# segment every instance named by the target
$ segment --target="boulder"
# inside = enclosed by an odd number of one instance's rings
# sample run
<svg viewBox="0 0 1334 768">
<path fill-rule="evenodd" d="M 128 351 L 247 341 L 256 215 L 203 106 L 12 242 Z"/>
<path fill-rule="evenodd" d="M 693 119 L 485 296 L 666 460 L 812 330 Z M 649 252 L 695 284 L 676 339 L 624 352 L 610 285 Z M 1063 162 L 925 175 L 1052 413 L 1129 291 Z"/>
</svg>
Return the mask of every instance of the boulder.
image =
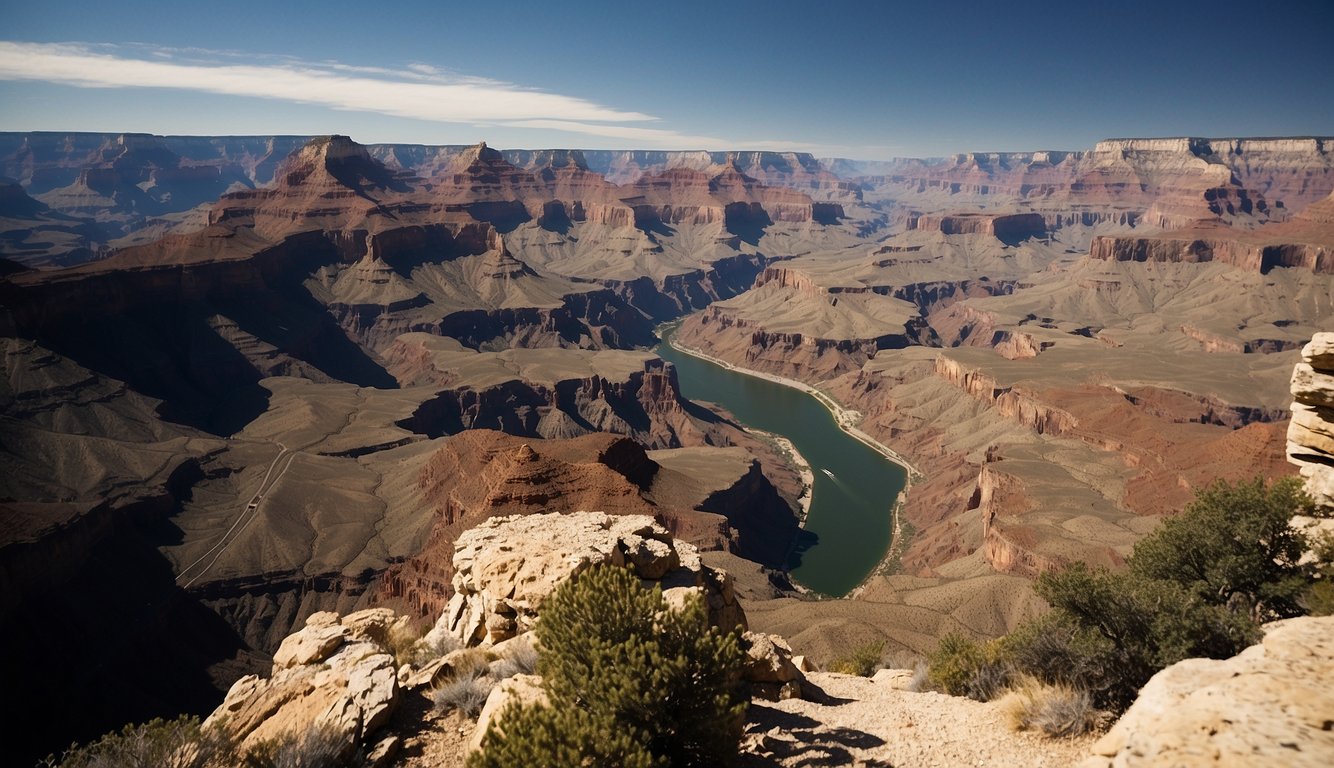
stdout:
<svg viewBox="0 0 1334 768">
<path fill-rule="evenodd" d="M 323 661 L 342 645 L 351 633 L 347 628 L 339 624 L 328 625 L 318 624 L 313 626 L 308 623 L 303 629 L 285 638 L 273 657 L 273 672 L 295 666 L 315 663 Z"/>
<path fill-rule="evenodd" d="M 1314 369 L 1324 371 L 1334 371 L 1334 332 L 1323 332 L 1314 334 L 1311 340 L 1302 350 L 1303 361 Z"/>
<path fill-rule="evenodd" d="M 1188 659 L 1159 672 L 1143 687 L 1137 700 L 1109 732 L 1095 744 L 1083 768 L 1137 768 L 1141 766 L 1236 765 L 1334 766 L 1334 691 L 1327 682 L 1334 678 L 1334 617 L 1302 617 L 1267 624 L 1263 641 L 1228 660 Z"/>
<path fill-rule="evenodd" d="M 387 723 L 399 699 L 398 671 L 383 638 L 386 628 L 400 621 L 397 616 L 382 610 L 353 613 L 341 621 L 336 614 L 322 613 L 312 616 L 303 629 L 284 640 L 268 680 L 249 674 L 232 685 L 223 702 L 205 721 L 206 726 L 223 726 L 244 751 L 264 741 L 296 738 L 316 727 L 330 729 L 343 743 L 345 753 L 350 755 L 360 747 L 373 744 L 370 738 Z"/>
<path fill-rule="evenodd" d="M 560 583 L 590 567 L 605 563 L 632 568 L 642 580 L 658 583 L 673 602 L 681 602 L 689 592 L 702 596 L 713 624 L 728 629 L 745 625 L 745 617 L 734 591 L 731 575 L 702 563 L 694 546 L 676 540 L 648 515 L 614 516 L 598 512 L 494 517 L 459 536 L 453 557 L 455 594 L 424 642 L 433 643 L 449 635 L 466 645 L 495 645 L 532 629 L 543 604 Z"/>
<path fill-rule="evenodd" d="M 477 724 L 468 746 L 468 754 L 480 749 L 486 732 L 504 709 L 512 702 L 522 705 L 547 704 L 548 700 L 545 691 L 541 688 L 542 677 L 535 675 L 516 675 L 496 685 L 491 691 L 479 716 Z"/>
<path fill-rule="evenodd" d="M 791 647 L 781 636 L 746 631 L 743 636 L 743 643 L 747 650 L 748 660 L 743 672 L 743 679 L 750 684 L 752 696 L 773 701 L 800 698 L 805 677 L 794 663 Z"/>
<path fill-rule="evenodd" d="M 914 670 L 900 669 L 880 669 L 875 672 L 871 679 L 875 683 L 899 690 L 911 690 L 915 674 Z"/>
</svg>

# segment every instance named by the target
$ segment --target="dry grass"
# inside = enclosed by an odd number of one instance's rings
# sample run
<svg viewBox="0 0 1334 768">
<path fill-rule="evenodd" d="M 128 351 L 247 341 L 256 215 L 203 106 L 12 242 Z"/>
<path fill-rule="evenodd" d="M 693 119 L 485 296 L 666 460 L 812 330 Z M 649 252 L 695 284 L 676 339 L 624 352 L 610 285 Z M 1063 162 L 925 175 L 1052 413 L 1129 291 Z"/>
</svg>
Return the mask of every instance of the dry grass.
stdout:
<svg viewBox="0 0 1334 768">
<path fill-rule="evenodd" d="M 485 675 L 475 678 L 461 677 L 445 683 L 435 690 L 431 697 L 436 710 L 442 712 L 457 710 L 471 718 L 476 718 L 480 713 L 496 681 Z"/>
<path fill-rule="evenodd" d="M 496 660 L 493 654 L 483 648 L 469 648 L 455 653 L 449 664 L 449 677 L 432 692 L 432 700 L 437 711 L 442 712 L 457 710 L 474 719 L 479 714 L 498 678 L 492 674 L 492 662 Z"/>
<path fill-rule="evenodd" d="M 387 650 L 394 656 L 396 667 L 411 662 L 417 662 L 417 650 L 421 637 L 420 631 L 409 623 L 396 623 L 388 629 L 384 642 Z"/>
<path fill-rule="evenodd" d="M 1069 738 L 1100 730 L 1107 724 L 1108 714 L 1094 708 L 1089 692 L 1065 685 L 1050 685 L 1031 677 L 1024 677 L 1001 698 L 1001 709 L 1012 729 L 1037 731 L 1051 738 Z"/>
<path fill-rule="evenodd" d="M 520 674 L 533 674 L 536 669 L 538 657 L 538 652 L 533 645 L 525 640 L 518 640 L 505 653 L 502 657 L 490 665 L 491 674 L 498 682 Z"/>
</svg>

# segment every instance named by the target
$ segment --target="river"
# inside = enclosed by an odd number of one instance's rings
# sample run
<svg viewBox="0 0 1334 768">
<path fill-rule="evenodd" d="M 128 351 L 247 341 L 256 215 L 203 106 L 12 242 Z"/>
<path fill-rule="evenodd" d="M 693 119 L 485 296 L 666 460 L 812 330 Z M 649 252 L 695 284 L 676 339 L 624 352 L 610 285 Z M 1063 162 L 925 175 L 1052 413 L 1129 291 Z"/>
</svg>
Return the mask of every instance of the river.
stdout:
<svg viewBox="0 0 1334 768">
<path fill-rule="evenodd" d="M 843 596 L 858 585 L 885 556 L 891 541 L 892 509 L 907 480 L 905 469 L 839 428 L 832 413 L 811 394 L 771 381 L 737 372 L 685 353 L 671 345 L 675 325 L 660 330 L 664 342 L 655 352 L 676 366 L 682 395 L 692 400 L 712 402 L 723 406 L 745 425 L 787 437 L 811 466 L 815 477 L 811 507 L 804 528 L 808 533 L 789 562 L 791 576 L 804 587 L 829 596 Z"/>
</svg>

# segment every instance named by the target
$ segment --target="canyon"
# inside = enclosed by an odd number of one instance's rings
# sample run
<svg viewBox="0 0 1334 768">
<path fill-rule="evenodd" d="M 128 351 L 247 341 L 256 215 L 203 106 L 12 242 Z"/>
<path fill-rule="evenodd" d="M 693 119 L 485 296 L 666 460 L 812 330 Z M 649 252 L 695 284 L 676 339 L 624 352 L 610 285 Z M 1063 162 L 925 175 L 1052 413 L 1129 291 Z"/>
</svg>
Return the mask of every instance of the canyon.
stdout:
<svg viewBox="0 0 1334 768">
<path fill-rule="evenodd" d="M 871 163 L 794 153 L 537 150 L 357 143 L 346 137 L 165 137 L 134 134 L 0 133 L 0 342 L 4 349 L 0 564 L 5 676 L 40 706 L 78 690 L 86 713 L 75 725 L 17 713 L 14 723 L 48 748 L 161 713 L 210 711 L 237 678 L 267 668 L 282 641 L 314 614 L 389 606 L 419 622 L 434 619 L 454 597 L 452 555 L 459 536 L 491 517 L 585 510 L 650 517 L 734 575 L 751 629 L 787 636 L 796 651 L 823 663 L 870 639 L 923 654 L 947 631 L 995 637 L 1042 608 L 1028 585 L 1039 572 L 1076 560 L 1117 567 L 1140 537 L 1212 480 L 1288 476 L 1289 377 L 1305 343 L 1334 320 L 1334 139 L 1113 139 L 1086 151 L 998 153 Z M 675 368 L 653 352 L 660 324 L 684 318 L 675 339 L 735 366 L 800 381 L 854 414 L 858 427 L 914 465 L 893 555 L 848 597 L 815 600 L 791 587 L 783 572 L 799 534 L 801 475 L 781 446 L 714 405 L 686 400 Z M 100 646 L 97 669 L 34 670 L 21 661 L 39 652 L 77 658 Z M 131 673 L 144 684 L 130 697 L 116 685 Z"/>
</svg>

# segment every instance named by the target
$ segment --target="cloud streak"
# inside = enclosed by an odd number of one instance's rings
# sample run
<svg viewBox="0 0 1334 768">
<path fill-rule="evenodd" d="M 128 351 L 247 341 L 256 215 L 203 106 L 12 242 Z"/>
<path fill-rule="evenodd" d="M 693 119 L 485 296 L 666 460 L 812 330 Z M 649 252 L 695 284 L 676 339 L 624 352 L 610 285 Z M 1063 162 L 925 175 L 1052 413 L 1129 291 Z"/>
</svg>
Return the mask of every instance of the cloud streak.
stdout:
<svg viewBox="0 0 1334 768">
<path fill-rule="evenodd" d="M 439 123 L 535 131 L 539 133 L 562 132 L 600 139 L 624 139 L 639 148 L 680 149 L 743 149 L 785 151 L 834 152 L 833 147 L 768 140 L 736 141 L 670 129 L 656 116 L 602 105 L 590 100 L 523 87 L 516 84 L 444 70 L 425 62 L 411 62 L 400 68 L 348 64 L 336 61 L 306 61 L 286 56 L 154 46 L 0 41 L 0 81 L 29 81 L 98 89 L 140 88 L 187 91 L 263 99 Z"/>
<path fill-rule="evenodd" d="M 151 50 L 151 59 L 128 57 L 118 48 L 96 48 L 84 45 L 0 41 L 0 79 L 47 82 L 88 88 L 152 88 L 175 89 L 270 99 L 446 123 L 503 124 L 531 120 L 564 120 L 573 129 L 580 123 L 611 124 L 656 121 L 655 116 L 611 108 L 580 98 L 529 89 L 499 81 L 449 75 L 425 64 L 401 70 L 294 61 L 257 64 L 177 60 L 172 51 Z M 674 135 L 672 131 L 661 131 L 666 139 Z"/>
</svg>

